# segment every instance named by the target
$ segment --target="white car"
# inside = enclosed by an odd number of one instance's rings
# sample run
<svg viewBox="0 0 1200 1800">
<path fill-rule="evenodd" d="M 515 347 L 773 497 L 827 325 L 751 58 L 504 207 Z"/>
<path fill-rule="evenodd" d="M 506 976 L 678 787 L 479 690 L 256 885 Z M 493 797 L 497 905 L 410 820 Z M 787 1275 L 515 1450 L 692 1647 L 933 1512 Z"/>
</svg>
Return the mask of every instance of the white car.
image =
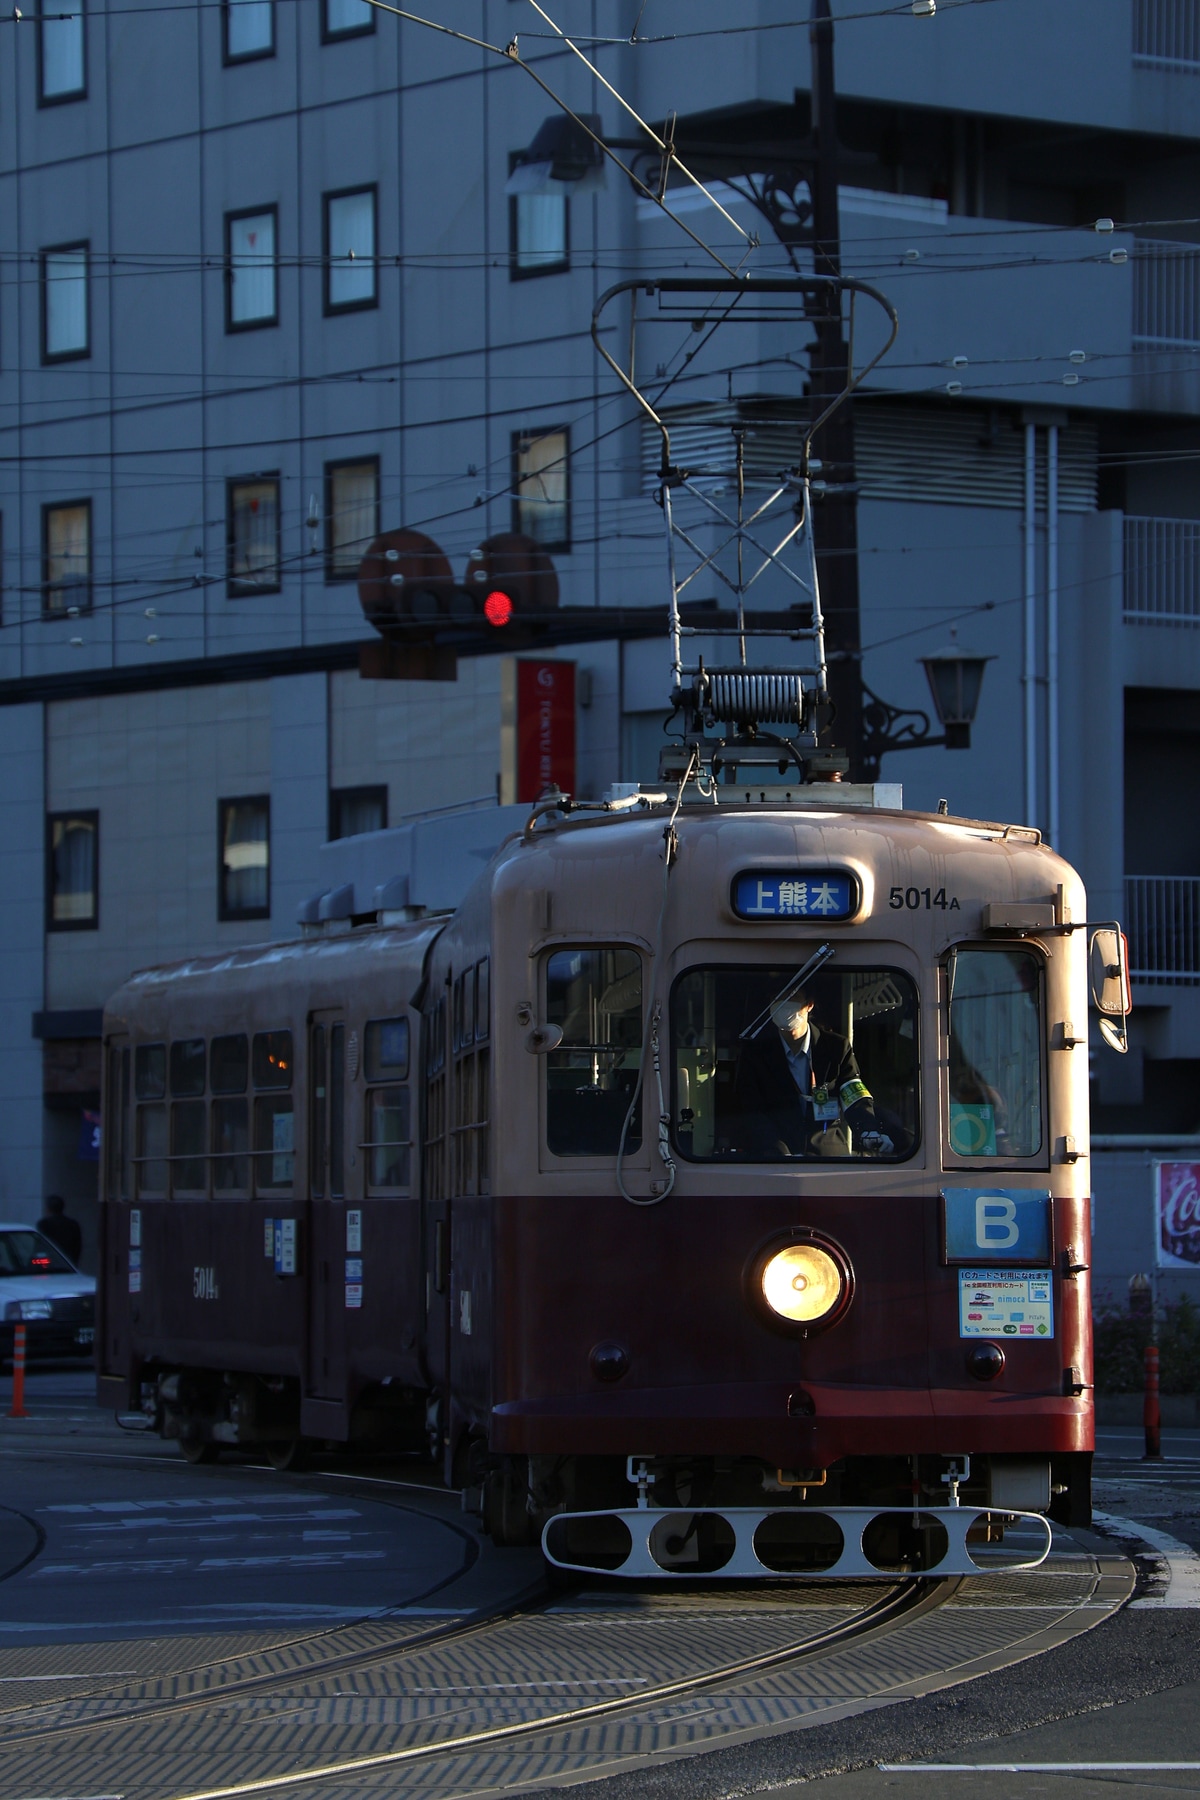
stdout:
<svg viewBox="0 0 1200 1800">
<path fill-rule="evenodd" d="M 78 1270 L 54 1244 L 29 1224 L 0 1223 L 0 1357 L 12 1358 L 15 1324 L 23 1322 L 26 1327 L 26 1353 L 28 1358 L 90 1354 L 94 1340 L 96 1281 Z"/>
</svg>

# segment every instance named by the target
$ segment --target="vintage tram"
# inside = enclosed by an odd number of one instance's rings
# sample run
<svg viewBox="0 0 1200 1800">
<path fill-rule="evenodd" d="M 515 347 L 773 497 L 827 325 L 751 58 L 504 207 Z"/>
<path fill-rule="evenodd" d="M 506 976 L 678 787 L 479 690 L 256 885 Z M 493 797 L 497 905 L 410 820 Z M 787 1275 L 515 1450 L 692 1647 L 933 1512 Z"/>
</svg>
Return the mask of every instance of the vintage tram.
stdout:
<svg viewBox="0 0 1200 1800">
<path fill-rule="evenodd" d="M 644 793 L 590 809 L 552 801 L 509 841 L 450 918 L 378 924 L 136 974 L 107 1006 L 100 1388 L 110 1403 L 142 1404 L 192 1458 L 244 1444 L 289 1463 L 309 1440 L 432 1443 L 501 1542 L 527 1542 L 544 1526 L 554 1561 L 629 1570 L 746 1567 L 738 1519 L 751 1516 L 765 1567 L 846 1568 L 847 1509 L 874 1509 L 881 1567 L 964 1508 L 1008 1512 L 1086 1520 L 1091 1449 L 1085 901 L 1078 877 L 1033 831 L 875 807 L 873 792 L 831 783 L 760 790 L 690 781 L 677 795 Z M 646 1550 L 627 1516 L 638 1501 L 677 1523 Z"/>
</svg>

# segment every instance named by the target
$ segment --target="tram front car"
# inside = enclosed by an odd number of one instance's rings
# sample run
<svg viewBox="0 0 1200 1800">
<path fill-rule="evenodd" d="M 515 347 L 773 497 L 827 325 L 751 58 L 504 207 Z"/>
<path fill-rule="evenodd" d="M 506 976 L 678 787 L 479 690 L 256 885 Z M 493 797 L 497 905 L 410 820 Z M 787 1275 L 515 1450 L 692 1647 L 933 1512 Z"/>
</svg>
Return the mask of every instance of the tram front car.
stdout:
<svg viewBox="0 0 1200 1800">
<path fill-rule="evenodd" d="M 833 784 L 777 799 L 724 788 L 690 795 L 671 825 L 660 795 L 624 818 L 546 814 L 499 858 L 491 883 L 493 995 L 497 1060 L 489 1221 L 456 1199 L 450 1328 L 462 1377 L 490 1297 L 493 1367 L 455 1385 L 465 1427 L 488 1441 L 485 1513 L 501 1542 L 541 1527 L 551 1562 L 628 1574 L 946 1571 L 1041 1559 L 1050 1541 L 1042 1516 L 1086 1523 L 1093 1438 L 1088 1280 L 1086 911 L 1081 881 L 1032 831 L 845 804 Z M 471 931 L 460 914 L 433 953 L 449 975 Z"/>
</svg>

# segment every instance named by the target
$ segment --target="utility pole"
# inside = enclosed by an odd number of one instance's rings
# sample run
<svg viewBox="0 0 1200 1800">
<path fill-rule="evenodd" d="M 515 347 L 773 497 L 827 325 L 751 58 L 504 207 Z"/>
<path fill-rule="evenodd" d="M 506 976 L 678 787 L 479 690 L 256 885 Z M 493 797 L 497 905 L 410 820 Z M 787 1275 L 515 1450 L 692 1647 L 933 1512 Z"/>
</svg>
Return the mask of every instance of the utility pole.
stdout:
<svg viewBox="0 0 1200 1800">
<path fill-rule="evenodd" d="M 865 756 L 858 572 L 853 403 L 847 398 L 817 435 L 813 448 L 822 465 L 818 478 L 830 489 L 814 500 L 814 535 L 825 625 L 829 694 L 836 712 L 830 731 L 834 742 L 849 754 L 851 780 L 876 779 L 879 758 Z M 831 0 L 811 0 L 809 32 L 811 60 L 812 239 L 815 274 L 841 275 L 838 197 L 838 160 Z M 814 316 L 815 342 L 810 348 L 810 389 L 814 417 L 846 386 L 848 359 L 840 312 Z"/>
</svg>

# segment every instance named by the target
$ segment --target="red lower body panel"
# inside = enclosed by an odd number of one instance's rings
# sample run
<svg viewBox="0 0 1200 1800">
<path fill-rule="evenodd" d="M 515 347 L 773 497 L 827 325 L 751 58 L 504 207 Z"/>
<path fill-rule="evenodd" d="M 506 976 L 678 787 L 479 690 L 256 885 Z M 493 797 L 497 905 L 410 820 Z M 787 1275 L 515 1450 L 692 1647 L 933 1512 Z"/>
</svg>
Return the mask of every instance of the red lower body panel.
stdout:
<svg viewBox="0 0 1200 1800">
<path fill-rule="evenodd" d="M 808 1381 L 802 1391 L 814 1409 L 810 1416 L 789 1416 L 791 1389 L 770 1383 L 632 1390 L 588 1396 L 563 1396 L 498 1405 L 491 1411 L 490 1448 L 500 1454 L 751 1456 L 780 1467 L 822 1468 L 850 1456 L 929 1454 L 1047 1453 L 1091 1450 L 1094 1414 L 1089 1400 L 1052 1395 L 822 1386 Z"/>
</svg>

